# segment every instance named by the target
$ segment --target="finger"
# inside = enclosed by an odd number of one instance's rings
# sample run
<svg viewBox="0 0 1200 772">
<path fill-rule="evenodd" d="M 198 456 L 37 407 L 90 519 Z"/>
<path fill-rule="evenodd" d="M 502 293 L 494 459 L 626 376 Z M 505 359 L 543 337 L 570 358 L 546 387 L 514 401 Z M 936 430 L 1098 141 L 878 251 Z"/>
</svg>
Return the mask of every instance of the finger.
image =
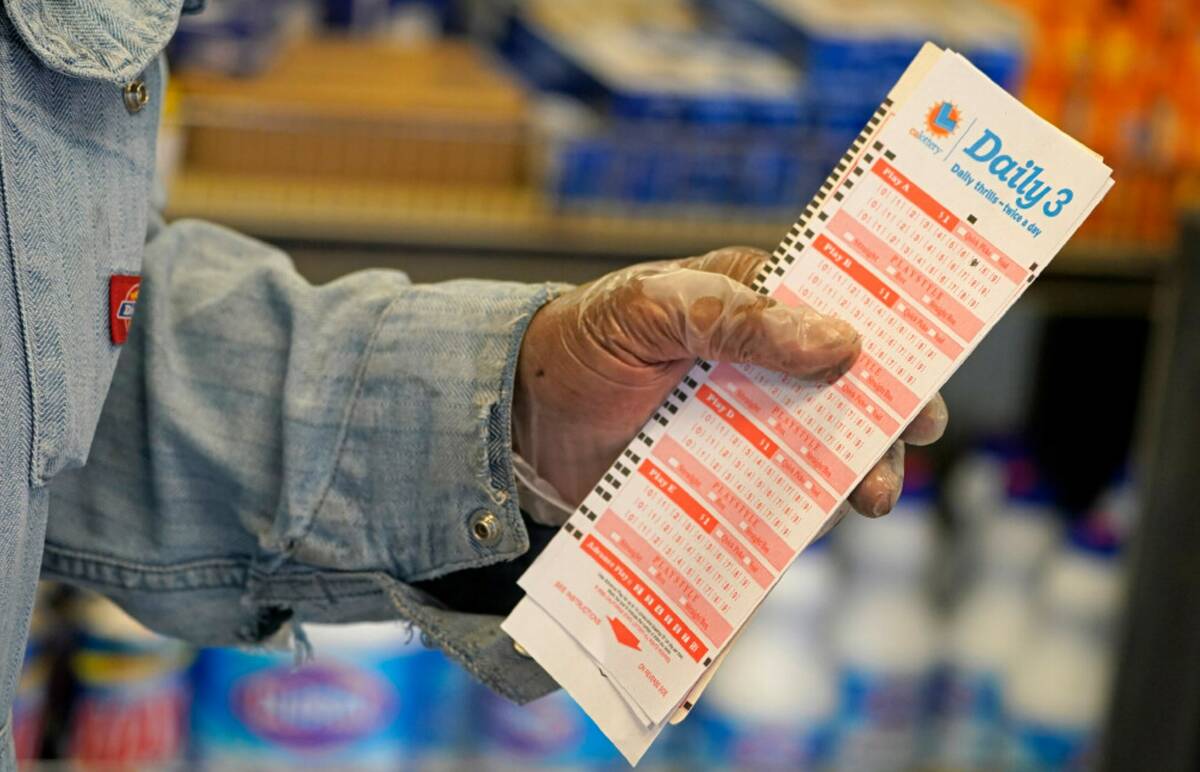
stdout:
<svg viewBox="0 0 1200 772">
<path fill-rule="evenodd" d="M 771 257 L 770 253 L 753 247 L 739 246 L 731 246 L 712 251 L 702 256 L 680 261 L 679 266 L 704 272 L 725 275 L 744 285 L 751 284 Z"/>
<path fill-rule="evenodd" d="M 728 275 L 687 268 L 680 268 L 642 277 L 639 282 L 641 293 L 663 311 L 663 318 L 669 322 L 665 331 L 675 344 L 660 346 L 662 361 L 693 356 L 720 361 L 753 364 L 807 379 L 832 380 L 844 372 L 860 351 L 860 337 L 847 322 L 820 314 L 810 308 L 789 308 L 768 297 L 758 294 Z M 743 256 L 732 269 L 745 266 Z"/>
<path fill-rule="evenodd" d="M 856 511 L 868 517 L 879 517 L 888 513 L 893 509 L 900 495 L 903 485 L 904 455 L 904 443 L 898 440 L 876 464 L 850 495 L 849 502 Z"/>
<path fill-rule="evenodd" d="M 945 431 L 948 421 L 948 410 L 945 402 L 939 392 L 930 402 L 926 404 L 901 435 L 901 439 L 907 443 L 916 446 L 922 446 L 932 444 L 941 438 Z"/>
<path fill-rule="evenodd" d="M 650 273 L 667 271 L 682 268 L 723 275 L 748 286 L 761 272 L 765 264 L 771 257 L 770 253 L 754 247 L 742 246 L 731 246 L 714 250 L 700 256 L 641 262 L 629 268 L 632 274 L 646 275 Z"/>
</svg>

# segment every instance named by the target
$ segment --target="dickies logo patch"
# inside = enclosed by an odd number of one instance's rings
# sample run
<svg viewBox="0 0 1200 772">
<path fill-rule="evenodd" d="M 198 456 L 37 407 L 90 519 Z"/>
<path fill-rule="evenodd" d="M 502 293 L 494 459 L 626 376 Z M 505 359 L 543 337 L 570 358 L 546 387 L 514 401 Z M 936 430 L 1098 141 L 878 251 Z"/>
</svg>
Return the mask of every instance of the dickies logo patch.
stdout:
<svg viewBox="0 0 1200 772">
<path fill-rule="evenodd" d="M 130 327 L 134 314 L 140 288 L 140 275 L 112 275 L 110 279 L 109 294 L 109 309 L 110 337 L 113 344 L 121 345 L 127 340 Z"/>
</svg>

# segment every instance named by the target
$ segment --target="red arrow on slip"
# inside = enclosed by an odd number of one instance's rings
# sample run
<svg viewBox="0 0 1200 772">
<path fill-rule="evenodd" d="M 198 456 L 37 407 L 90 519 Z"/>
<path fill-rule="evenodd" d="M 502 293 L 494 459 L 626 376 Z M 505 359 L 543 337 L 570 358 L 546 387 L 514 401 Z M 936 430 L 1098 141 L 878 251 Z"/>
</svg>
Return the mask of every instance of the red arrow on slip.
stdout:
<svg viewBox="0 0 1200 772">
<path fill-rule="evenodd" d="M 640 651 L 639 640 L 636 636 L 625 624 L 615 617 L 608 618 L 616 639 L 618 643 L 636 650 Z"/>
</svg>

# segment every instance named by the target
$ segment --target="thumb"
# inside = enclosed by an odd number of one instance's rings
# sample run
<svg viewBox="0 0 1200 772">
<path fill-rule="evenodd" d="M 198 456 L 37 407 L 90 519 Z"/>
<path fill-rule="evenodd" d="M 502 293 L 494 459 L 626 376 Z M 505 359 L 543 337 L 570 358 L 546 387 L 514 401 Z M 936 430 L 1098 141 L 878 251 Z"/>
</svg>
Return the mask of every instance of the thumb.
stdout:
<svg viewBox="0 0 1200 772">
<path fill-rule="evenodd" d="M 727 275 L 689 268 L 675 268 L 641 278 L 641 289 L 645 297 L 665 312 L 664 318 L 670 320 L 664 330 L 676 345 L 663 348 L 664 358 L 679 359 L 693 356 L 713 360 L 756 365 L 802 378 L 830 380 L 840 375 L 858 357 L 861 339 L 849 324 L 806 307 L 790 308 L 754 291 Z"/>
</svg>

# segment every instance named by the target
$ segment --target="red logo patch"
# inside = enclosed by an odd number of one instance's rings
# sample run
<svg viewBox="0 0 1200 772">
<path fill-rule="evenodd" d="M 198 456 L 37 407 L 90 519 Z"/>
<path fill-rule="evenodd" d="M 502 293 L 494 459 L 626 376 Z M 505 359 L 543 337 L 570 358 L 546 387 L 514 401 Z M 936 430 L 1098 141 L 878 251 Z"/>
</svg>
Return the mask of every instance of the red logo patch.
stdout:
<svg viewBox="0 0 1200 772">
<path fill-rule="evenodd" d="M 115 344 L 123 344 L 127 339 L 137 302 L 141 278 L 137 275 L 111 275 L 110 279 L 109 316 L 111 341 Z"/>
</svg>

